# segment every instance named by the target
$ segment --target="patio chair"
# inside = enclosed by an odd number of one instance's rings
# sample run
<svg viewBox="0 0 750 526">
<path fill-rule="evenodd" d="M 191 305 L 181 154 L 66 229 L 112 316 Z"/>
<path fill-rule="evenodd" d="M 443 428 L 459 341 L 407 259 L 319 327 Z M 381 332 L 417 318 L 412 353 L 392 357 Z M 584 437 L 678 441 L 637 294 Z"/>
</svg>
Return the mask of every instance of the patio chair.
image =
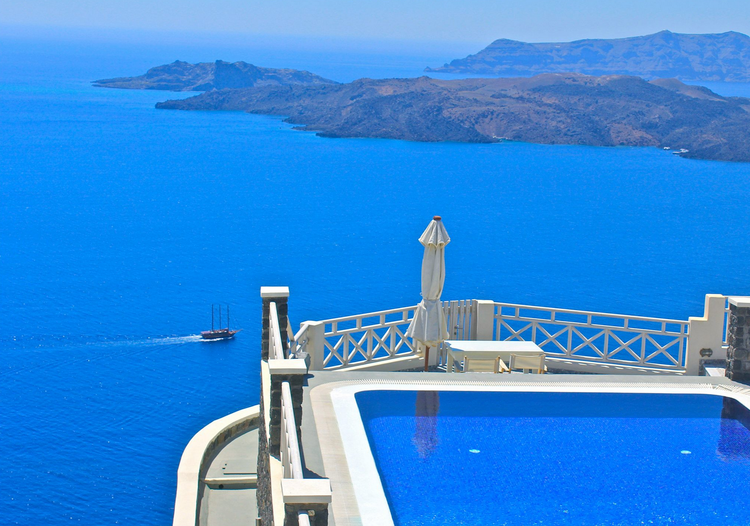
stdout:
<svg viewBox="0 0 750 526">
<path fill-rule="evenodd" d="M 503 372 L 511 372 L 501 358 L 498 357 L 494 359 L 474 359 L 464 358 L 463 372 L 491 372 L 496 374 Z"/>
<path fill-rule="evenodd" d="M 538 354 L 511 354 L 508 368 L 509 372 L 515 370 L 521 370 L 524 372 L 528 371 L 532 373 L 542 374 L 547 372 L 547 368 L 544 363 L 545 359 L 545 353 L 540 353 Z"/>
</svg>

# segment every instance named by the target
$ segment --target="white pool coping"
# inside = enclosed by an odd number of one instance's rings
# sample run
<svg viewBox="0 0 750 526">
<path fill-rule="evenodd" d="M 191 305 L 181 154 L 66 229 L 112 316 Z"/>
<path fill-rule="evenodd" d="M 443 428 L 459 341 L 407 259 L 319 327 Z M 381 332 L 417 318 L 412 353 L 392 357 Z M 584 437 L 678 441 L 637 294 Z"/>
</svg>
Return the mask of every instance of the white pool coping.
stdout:
<svg viewBox="0 0 750 526">
<path fill-rule="evenodd" d="M 694 383 L 682 381 L 678 383 L 646 381 L 639 382 L 632 377 L 622 382 L 579 378 L 568 382 L 536 380 L 532 381 L 495 382 L 464 379 L 442 379 L 434 381 L 409 381 L 384 379 L 334 382 L 316 386 L 310 393 L 319 435 L 321 452 L 327 476 L 331 479 L 333 490 L 332 513 L 337 526 L 393 526 L 394 523 L 355 397 L 358 392 L 379 390 L 432 391 L 537 392 L 691 394 L 702 394 L 733 398 L 750 409 L 750 389 L 738 384 L 714 383 L 705 377 L 697 377 Z"/>
</svg>

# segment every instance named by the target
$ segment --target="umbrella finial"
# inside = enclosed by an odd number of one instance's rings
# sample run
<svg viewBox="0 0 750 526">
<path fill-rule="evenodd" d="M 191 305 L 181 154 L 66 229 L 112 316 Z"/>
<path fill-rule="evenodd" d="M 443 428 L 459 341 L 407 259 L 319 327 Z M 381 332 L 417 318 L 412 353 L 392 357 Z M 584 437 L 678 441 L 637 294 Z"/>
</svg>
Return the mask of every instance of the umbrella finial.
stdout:
<svg viewBox="0 0 750 526">
<path fill-rule="evenodd" d="M 437 215 L 436 214 L 433 218 L 433 220 L 437 221 L 441 221 L 441 216 Z"/>
</svg>

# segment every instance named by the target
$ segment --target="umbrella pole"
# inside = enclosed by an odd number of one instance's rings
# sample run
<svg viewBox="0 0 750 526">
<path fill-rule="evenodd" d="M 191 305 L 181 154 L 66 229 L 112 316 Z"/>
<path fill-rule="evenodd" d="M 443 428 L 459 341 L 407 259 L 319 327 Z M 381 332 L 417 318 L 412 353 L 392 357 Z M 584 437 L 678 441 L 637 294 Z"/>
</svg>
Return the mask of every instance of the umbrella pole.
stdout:
<svg viewBox="0 0 750 526">
<path fill-rule="evenodd" d="M 427 372 L 429 368 L 429 355 L 430 347 L 428 346 L 426 346 L 425 357 L 424 372 Z"/>
</svg>

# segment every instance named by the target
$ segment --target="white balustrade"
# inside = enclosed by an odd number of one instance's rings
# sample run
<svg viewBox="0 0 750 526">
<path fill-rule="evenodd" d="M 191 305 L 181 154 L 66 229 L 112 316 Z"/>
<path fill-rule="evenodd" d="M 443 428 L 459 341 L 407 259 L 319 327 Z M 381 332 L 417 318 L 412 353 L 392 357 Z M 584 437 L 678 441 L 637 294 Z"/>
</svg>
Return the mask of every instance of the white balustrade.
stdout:
<svg viewBox="0 0 750 526">
<path fill-rule="evenodd" d="M 283 467 L 284 478 L 303 479 L 303 474 L 300 450 L 290 386 L 288 382 L 282 382 L 281 387 L 281 430 L 280 459 Z"/>
<path fill-rule="evenodd" d="M 589 361 L 617 364 L 646 366 L 665 369 L 684 369 L 688 331 L 688 321 L 551 308 L 496 302 L 494 340 L 514 340 L 533 341 L 551 357 L 558 356 Z"/>
<path fill-rule="evenodd" d="M 465 339 L 526 340 L 536 342 L 551 358 L 556 356 L 585 361 L 625 365 L 635 365 L 672 370 L 684 371 L 685 367 L 689 322 L 682 320 L 625 315 L 473 300 L 443 301 L 450 339 Z M 313 322 L 305 322 L 295 339 L 307 336 L 312 342 L 315 338 L 311 331 L 314 326 L 322 326 L 322 341 L 311 346 L 306 340 L 308 354 L 322 353 L 322 369 L 342 369 L 367 363 L 387 360 L 416 353 L 416 345 L 404 335 L 416 308 L 411 306 Z M 495 319 L 484 320 L 489 315 Z"/>
<path fill-rule="evenodd" d="M 324 320 L 324 328 L 323 350 L 324 354 L 323 365 L 326 369 L 343 368 L 350 365 L 376 361 L 414 353 L 415 347 L 412 341 L 404 335 L 413 316 L 415 306 L 358 315 Z"/>
<path fill-rule="evenodd" d="M 308 352 L 312 353 L 323 351 L 322 367 L 326 369 L 341 369 L 355 365 L 388 360 L 395 357 L 412 355 L 417 352 L 416 345 L 405 334 L 413 316 L 416 306 L 385 310 L 357 315 L 324 320 L 317 323 L 323 326 L 322 344 L 312 348 L 308 344 Z M 442 303 L 450 337 L 456 339 L 470 338 L 472 313 L 472 300 L 457 300 Z"/>
<path fill-rule="evenodd" d="M 281 333 L 277 307 L 275 302 L 270 302 L 269 323 L 269 357 L 272 359 L 282 359 L 286 358 L 283 343 L 281 337 Z"/>
</svg>

